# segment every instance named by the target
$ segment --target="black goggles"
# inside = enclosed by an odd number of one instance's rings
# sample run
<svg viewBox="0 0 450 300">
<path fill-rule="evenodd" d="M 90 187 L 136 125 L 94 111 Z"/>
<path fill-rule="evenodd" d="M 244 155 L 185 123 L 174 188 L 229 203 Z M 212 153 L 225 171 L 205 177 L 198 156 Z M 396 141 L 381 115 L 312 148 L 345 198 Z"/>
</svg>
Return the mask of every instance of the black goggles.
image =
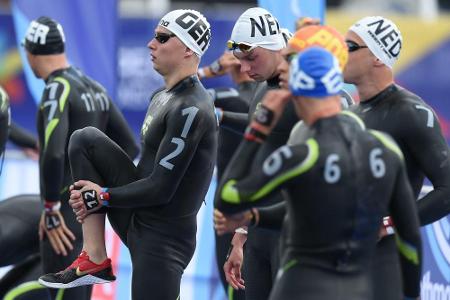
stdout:
<svg viewBox="0 0 450 300">
<path fill-rule="evenodd" d="M 172 33 L 168 34 L 169 33 L 162 33 L 156 32 L 154 36 L 155 40 L 156 40 L 161 44 L 163 44 L 167 42 L 171 37 L 175 37 L 176 35 Z"/>
<path fill-rule="evenodd" d="M 233 51 L 238 49 L 239 50 L 244 53 L 247 53 L 251 51 L 257 47 L 256 45 L 248 44 L 250 43 L 240 42 L 236 42 L 232 40 L 228 40 L 227 42 L 227 46 L 228 50 Z"/>
<path fill-rule="evenodd" d="M 360 45 L 359 45 L 356 43 L 352 41 L 347 40 L 346 42 L 348 49 L 349 52 L 353 52 L 358 50 L 362 48 L 368 48 L 368 46 Z"/>
</svg>

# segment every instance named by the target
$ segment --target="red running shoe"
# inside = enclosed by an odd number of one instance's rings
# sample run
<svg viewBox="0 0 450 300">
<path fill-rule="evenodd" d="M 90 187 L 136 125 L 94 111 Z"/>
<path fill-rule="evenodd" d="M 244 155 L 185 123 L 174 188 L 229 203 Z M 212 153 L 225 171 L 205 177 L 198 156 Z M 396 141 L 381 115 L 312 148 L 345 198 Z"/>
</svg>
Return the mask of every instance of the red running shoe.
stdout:
<svg viewBox="0 0 450 300">
<path fill-rule="evenodd" d="M 114 282 L 116 278 L 113 274 L 111 265 L 111 261 L 109 258 L 104 260 L 101 264 L 96 264 L 89 260 L 89 256 L 83 250 L 76 260 L 66 269 L 57 273 L 51 273 L 41 276 L 38 281 L 42 285 L 51 288 L 71 288 L 79 286 Z"/>
</svg>

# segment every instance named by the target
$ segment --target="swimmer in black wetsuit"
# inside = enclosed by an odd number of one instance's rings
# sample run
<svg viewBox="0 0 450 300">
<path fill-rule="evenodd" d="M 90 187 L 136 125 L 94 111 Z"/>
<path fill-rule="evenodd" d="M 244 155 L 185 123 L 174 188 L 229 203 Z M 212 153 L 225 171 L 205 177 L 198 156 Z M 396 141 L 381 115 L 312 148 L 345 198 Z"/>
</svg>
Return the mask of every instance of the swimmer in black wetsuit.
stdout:
<svg viewBox="0 0 450 300">
<path fill-rule="evenodd" d="M 339 59 L 340 67 L 343 68 L 347 60 L 347 51 L 343 36 L 332 27 L 311 25 L 298 30 L 288 42 L 288 47 L 281 50 L 281 54 L 285 59 L 281 61 L 277 67 L 281 87 L 288 88 L 289 67 L 288 62 L 295 54 L 313 45 L 317 45 L 329 49 Z M 271 206 L 266 206 L 262 207 L 256 207 L 249 211 L 242 214 L 233 216 L 228 218 L 219 212 L 215 212 L 215 224 L 217 232 L 221 233 L 236 229 L 236 225 L 249 225 L 250 223 L 255 227 L 259 221 L 259 217 L 258 212 L 261 208 L 262 211 L 271 210 Z M 236 232 L 232 242 L 233 247 L 226 265 L 224 268 L 227 273 L 237 271 L 242 264 L 242 246 L 245 242 L 246 236 Z M 285 140 L 279 146 L 286 143 L 291 130 L 295 130 L 294 124 L 298 122 L 298 117 L 294 112 L 293 105 L 289 104 L 292 108 L 288 108 L 285 113 L 290 111 L 289 117 L 283 116 L 284 124 L 289 124 L 285 121 L 290 119 L 291 125 L 278 128 L 273 134 L 278 135 L 284 131 L 286 135 Z M 280 230 L 285 213 L 284 204 L 281 202 L 273 205 L 281 208 L 273 217 L 278 219 L 278 226 L 258 226 L 262 232 L 273 232 L 266 229 L 276 230 Z M 348 101 L 346 96 L 343 106 L 348 106 Z M 260 242 L 260 248 L 264 249 L 265 245 Z M 268 295 L 263 297 L 260 293 L 259 298 L 267 298 Z M 243 286 L 233 286 L 236 288 L 243 288 Z M 273 140 L 269 140 L 268 144 L 273 143 Z M 264 225 L 265 221 L 261 220 L 261 224 Z M 244 262 L 244 266 L 249 265 Z"/>
<path fill-rule="evenodd" d="M 231 129 L 224 126 L 220 126 L 218 136 L 218 145 L 217 160 L 216 164 L 217 168 L 217 178 L 219 181 L 232 156 L 242 140 L 243 132 L 238 132 L 234 129 Z M 216 110 L 220 109 L 228 112 L 243 113 L 248 113 L 248 100 L 243 99 L 240 92 L 233 88 L 217 88 L 208 92 L 212 93 Z M 218 272 L 225 291 L 229 299 L 236 300 L 244 300 L 245 296 L 244 291 L 236 291 L 228 286 L 224 272 L 222 270 L 227 254 L 228 249 L 233 235 L 229 233 L 222 235 L 215 234 L 216 261 L 218 268 Z M 251 82 L 244 82 L 245 86 L 239 85 L 242 88 L 252 88 Z"/>
<path fill-rule="evenodd" d="M 312 134 L 305 143 L 293 146 L 283 146 L 275 151 L 261 164 L 255 164 L 254 159 L 291 95 L 285 91 L 274 91 L 266 96 L 261 113 L 257 114 L 247 130 L 245 140 L 240 146 L 225 174 L 217 192 L 221 201 L 216 205 L 223 211 L 231 213 L 253 206 L 268 194 L 283 188 L 286 195 L 290 223 L 286 248 L 283 257 L 283 266 L 280 270 L 270 299 L 344 299 L 361 300 L 372 299 L 369 265 L 374 252 L 383 215 L 390 211 L 398 228 L 399 251 L 403 267 L 405 295 L 418 297 L 420 284 L 421 248 L 419 225 L 412 192 L 407 180 L 401 152 L 389 136 L 377 131 L 366 131 L 363 122 L 352 113 L 338 113 L 341 109 L 338 94 L 342 84 L 341 70 L 337 66 L 337 60 L 328 52 L 320 48 L 309 48 L 291 63 L 290 86 L 298 113 L 310 128 Z"/>
<path fill-rule="evenodd" d="M 249 78 L 245 72 L 240 72 L 240 62 L 231 52 L 227 51 L 210 65 L 199 69 L 199 78 L 218 76 L 229 74 L 233 80 L 233 82 L 237 84 L 237 88 L 221 88 L 207 89 L 213 98 L 216 111 L 219 120 L 223 119 L 223 115 L 234 114 L 248 116 L 249 103 L 254 94 L 254 90 L 258 83 Z M 221 176 L 242 139 L 245 127 L 241 127 L 226 126 L 221 122 L 218 135 L 217 172 L 217 179 L 220 180 Z M 245 295 L 243 290 L 237 291 L 230 287 L 222 270 L 230 243 L 233 236 L 231 233 L 223 234 L 217 234 L 215 231 L 215 239 L 216 261 L 220 278 L 228 299 L 238 300 L 245 299 Z"/>
<path fill-rule="evenodd" d="M 248 114 L 240 114 L 224 112 L 221 122 L 221 126 L 230 127 L 236 125 L 245 128 L 253 114 L 257 111 L 263 96 L 270 90 L 280 88 L 277 68 L 283 58 L 280 52 L 286 45 L 277 21 L 267 10 L 255 7 L 247 10 L 241 15 L 235 24 L 227 46 L 240 61 L 240 70 L 259 83 L 251 100 Z M 266 299 L 270 293 L 279 264 L 278 242 L 279 238 L 279 232 L 256 228 L 252 228 L 249 233 L 245 251 L 245 262 L 243 266 L 246 279 L 245 296 L 247 300 L 260 299 Z M 269 138 L 269 142 L 264 145 L 264 149 L 256 159 L 260 161 L 267 155 L 287 141 L 291 129 L 298 120 L 291 103 L 282 116 Z M 251 19 L 260 20 L 267 20 L 271 30 L 265 31 L 259 31 L 252 24 Z M 282 194 L 272 194 L 266 204 L 283 202 Z M 224 264 L 224 271 L 226 276 L 230 267 L 230 260 Z M 234 260 L 232 251 L 230 257 Z M 256 34 L 251 34 L 254 29 Z"/>
<path fill-rule="evenodd" d="M 41 17 L 36 20 L 32 21 L 27 32 L 24 42 L 28 62 L 36 77 L 43 79 L 46 84 L 38 110 L 37 125 L 40 152 L 39 159 L 41 198 L 45 201 L 39 228 L 39 233 L 41 241 L 41 252 L 44 272 L 55 272 L 65 267 L 78 256 L 82 247 L 82 236 L 81 227 L 77 222 L 67 200 L 69 196 L 68 187 L 72 181 L 67 152 L 67 148 L 70 136 L 75 130 L 88 126 L 94 126 L 107 133 L 132 157 L 136 156 L 138 149 L 131 131 L 122 115 L 110 99 L 101 85 L 86 76 L 80 71 L 69 65 L 64 50 L 65 46 L 63 28 L 55 21 L 46 17 Z M 51 290 L 52 298 L 63 297 L 62 299 L 90 299 L 90 287 L 84 287 L 71 291 L 59 292 Z"/>
<path fill-rule="evenodd" d="M 164 16 L 155 30 L 155 37 L 148 43 L 154 67 L 165 79 L 165 89 L 154 93 L 141 131 L 142 155 L 137 167 L 114 143 L 98 130 L 90 127 L 77 131 L 72 135 L 69 146 L 70 163 L 76 187 L 82 190 L 72 190 L 70 201 L 79 221 L 83 222 L 84 253 L 68 268 L 62 272 L 41 277 L 39 282 L 52 287 L 73 287 L 79 285 L 109 282 L 114 279 L 110 271 L 104 241 L 104 220 L 106 211 L 113 228 L 130 250 L 133 268 L 132 273 L 132 298 L 136 300 L 148 299 L 150 293 L 152 298 L 176 300 L 179 295 L 181 277 L 195 250 L 196 236 L 196 216 L 208 189 L 213 171 L 217 152 L 217 121 L 210 96 L 199 81 L 196 75 L 200 58 L 208 47 L 210 38 L 210 26 L 203 15 L 193 10 L 174 10 Z"/>
<path fill-rule="evenodd" d="M 349 61 L 344 73 L 345 82 L 356 84 L 360 97 L 360 104 L 353 107 L 352 111 L 362 118 L 368 128 L 385 131 L 391 135 L 398 144 L 405 157 L 405 162 L 409 180 L 414 192 L 414 197 L 418 198 L 425 177 L 429 178 L 434 189 L 417 202 L 417 206 L 421 225 L 425 225 L 435 221 L 449 214 L 450 210 L 450 163 L 448 146 L 443 136 L 439 122 L 432 108 L 419 97 L 394 83 L 392 68 L 400 53 L 402 42 L 402 36 L 396 25 L 391 21 L 382 17 L 366 17 L 354 24 L 347 33 L 346 38 L 349 49 Z M 400 285 L 398 260 L 395 249 L 395 237 L 391 235 L 383 238 L 378 244 L 374 270 L 375 299 L 402 299 L 401 291 L 390 287 Z M 379 39 L 386 43 L 378 43 Z"/>
</svg>

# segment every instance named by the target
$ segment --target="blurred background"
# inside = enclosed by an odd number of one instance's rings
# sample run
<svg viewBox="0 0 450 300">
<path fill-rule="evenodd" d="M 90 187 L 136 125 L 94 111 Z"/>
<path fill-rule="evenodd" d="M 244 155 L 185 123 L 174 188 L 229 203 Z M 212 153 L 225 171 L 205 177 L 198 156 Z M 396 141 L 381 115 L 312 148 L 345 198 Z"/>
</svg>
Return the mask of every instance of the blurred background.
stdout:
<svg viewBox="0 0 450 300">
<path fill-rule="evenodd" d="M 212 27 L 212 41 L 209 49 L 202 59 L 201 66 L 208 65 L 223 53 L 235 21 L 245 9 L 259 5 L 268 9 L 277 17 L 283 27 L 293 30 L 295 19 L 305 16 L 321 18 L 325 24 L 335 26 L 343 35 L 352 23 L 366 15 L 381 15 L 391 18 L 401 30 L 404 43 L 399 62 L 394 69 L 397 83 L 419 95 L 434 108 L 438 115 L 446 138 L 450 142 L 450 0 L 269 0 L 263 1 L 239 0 L 205 1 L 167 0 L 80 0 L 68 1 L 46 0 L 0 0 L 0 83 L 10 95 L 12 119 L 19 125 L 36 134 L 36 111 L 44 85 L 34 77 L 23 59 L 23 51 L 20 46 L 29 21 L 43 15 L 56 19 L 63 25 L 66 36 L 66 49 L 70 62 L 104 85 L 122 110 L 139 140 L 140 127 L 144 118 L 150 95 L 163 84 L 161 77 L 153 70 L 146 44 L 152 38 L 154 29 L 160 17 L 170 10 L 180 8 L 196 9 L 206 16 Z M 183 278 L 181 299 L 226 299 L 219 282 L 214 253 L 214 239 L 212 223 L 212 197 L 215 186 L 213 182 L 204 206 L 199 213 L 198 242 L 196 253 Z M 422 299 L 450 299 L 450 216 L 424 228 L 425 255 L 422 285 Z M 23 193 L 38 193 L 38 176 L 37 163 L 26 156 L 12 144 L 8 144 L 0 180 L 0 199 Z M 115 284 L 96 286 L 93 299 L 129 299 L 130 267 L 128 252 L 109 229 L 107 234 L 109 251 L 116 264 L 118 279 Z M 234 85 L 228 76 L 203 80 L 206 88 Z M 357 98 L 352 86 L 345 87 Z M 6 269 L 0 269 L 0 276 Z"/>
</svg>

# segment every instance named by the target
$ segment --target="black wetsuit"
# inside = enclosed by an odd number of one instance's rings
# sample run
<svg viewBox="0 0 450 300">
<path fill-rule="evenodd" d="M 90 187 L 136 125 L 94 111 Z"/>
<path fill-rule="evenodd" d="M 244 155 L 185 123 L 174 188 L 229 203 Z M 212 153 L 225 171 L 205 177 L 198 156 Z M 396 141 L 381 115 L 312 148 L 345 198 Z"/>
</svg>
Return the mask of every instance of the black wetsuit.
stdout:
<svg viewBox="0 0 450 300">
<path fill-rule="evenodd" d="M 132 275 L 132 296 L 134 300 L 148 299 L 150 295 L 155 299 L 178 299 L 181 275 L 191 259 L 195 249 L 196 239 L 196 215 L 203 202 L 211 180 L 217 152 L 217 121 L 210 96 L 201 84 L 196 76 L 190 76 L 181 81 L 169 90 L 158 91 L 153 96 L 141 131 L 142 155 L 137 168 L 125 154 L 100 131 L 90 127 L 75 132 L 70 140 L 69 149 L 70 162 L 75 180 L 83 179 L 92 181 L 108 189 L 110 196 L 109 205 L 107 209 L 108 217 L 113 228 L 130 250 L 133 268 Z"/>
<path fill-rule="evenodd" d="M 238 89 L 230 88 L 223 88 L 209 89 L 208 92 L 210 92 L 214 100 L 214 106 L 228 112 L 247 114 L 248 113 L 250 97 L 254 91 L 254 87 L 256 86 L 256 82 L 245 82 L 238 85 Z M 235 129 L 220 125 L 218 137 L 218 149 L 216 167 L 217 165 L 217 179 L 220 180 L 225 169 L 239 145 L 243 136 L 243 131 L 239 132 Z M 243 290 L 234 291 L 227 283 L 223 267 L 233 234 L 229 233 L 220 236 L 215 233 L 215 241 L 216 261 L 221 282 L 229 299 L 238 300 L 245 300 L 245 294 Z"/>
<path fill-rule="evenodd" d="M 389 136 L 379 132 L 365 130 L 362 121 L 350 113 L 317 120 L 311 127 L 312 135 L 304 144 L 280 147 L 257 166 L 252 160 L 264 146 L 255 142 L 243 141 L 224 176 L 218 190 L 222 201 L 217 205 L 221 211 L 231 213 L 248 208 L 281 188 L 286 196 L 290 221 L 287 243 L 283 256 L 283 263 L 270 299 L 294 299 L 309 300 L 336 299 L 369 300 L 372 295 L 369 265 L 374 252 L 382 217 L 389 211 L 393 217 L 398 229 L 399 251 L 403 265 L 406 295 L 413 297 L 419 295 L 421 263 L 421 244 L 418 218 L 411 189 L 408 184 L 401 152 Z"/>
<path fill-rule="evenodd" d="M 279 265 L 279 254 L 278 247 L 280 232 L 273 230 L 269 230 L 262 228 L 249 228 L 248 238 L 244 252 L 244 257 L 243 274 L 246 281 L 245 295 L 247 300 L 252 300 L 267 299 L 276 276 Z M 279 121 L 263 146 L 254 159 L 254 164 L 261 164 L 264 159 L 273 151 L 287 142 L 291 130 L 298 120 L 292 103 L 289 103 Z M 259 106 L 264 96 L 268 90 L 279 88 L 279 79 L 276 77 L 258 84 L 247 115 L 246 126 Z M 283 197 L 280 192 L 269 196 L 265 204 L 270 205 L 283 201 Z M 233 120 L 227 119 L 227 124 L 231 124 Z"/>
<path fill-rule="evenodd" d="M 134 137 L 123 116 L 108 96 L 102 86 L 73 67 L 53 71 L 46 80 L 46 85 L 38 111 L 37 126 L 40 148 L 40 155 L 39 159 L 41 195 L 42 199 L 48 201 L 61 201 L 61 212 L 68 227 L 77 238 L 73 243 L 74 249 L 67 256 L 57 255 L 46 237 L 41 244 L 41 251 L 44 273 L 53 273 L 64 269 L 76 259 L 82 248 L 82 238 L 81 225 L 76 221 L 75 216 L 67 201 L 69 197 L 68 188 L 72 181 L 67 151 L 70 136 L 75 130 L 88 126 L 95 126 L 109 135 L 128 153 L 133 157 L 137 154 L 138 150 Z M 64 299 L 90 299 L 91 286 L 69 289 L 64 292 Z M 57 290 L 51 290 L 52 296 L 56 297 Z"/>
<path fill-rule="evenodd" d="M 7 94 L 0 85 L 0 175 L 2 169 L 3 163 L 5 146 L 8 139 L 9 129 L 11 120 L 10 111 L 9 98 Z"/>
<path fill-rule="evenodd" d="M 424 177 L 428 178 L 434 187 L 433 191 L 429 193 L 417 203 L 420 222 L 424 225 L 437 220 L 450 212 L 450 163 L 448 146 L 442 134 L 439 122 L 433 110 L 421 99 L 416 95 L 396 85 L 391 85 L 377 95 L 350 109 L 363 119 L 367 127 L 386 132 L 390 134 L 398 144 L 404 154 L 408 177 L 417 200 L 423 184 Z M 395 286 L 401 281 L 398 270 L 398 259 L 394 250 L 395 246 L 395 240 L 393 236 L 389 236 L 382 239 L 377 248 L 374 273 L 376 299 L 401 299 L 402 295 L 396 290 L 387 287 L 386 282 Z"/>
<path fill-rule="evenodd" d="M 29 132 L 12 121 L 10 127 L 9 137 L 9 141 L 10 141 L 17 146 L 23 148 L 29 148 L 38 151 L 38 146 L 37 139 Z"/>
</svg>

